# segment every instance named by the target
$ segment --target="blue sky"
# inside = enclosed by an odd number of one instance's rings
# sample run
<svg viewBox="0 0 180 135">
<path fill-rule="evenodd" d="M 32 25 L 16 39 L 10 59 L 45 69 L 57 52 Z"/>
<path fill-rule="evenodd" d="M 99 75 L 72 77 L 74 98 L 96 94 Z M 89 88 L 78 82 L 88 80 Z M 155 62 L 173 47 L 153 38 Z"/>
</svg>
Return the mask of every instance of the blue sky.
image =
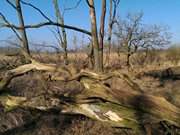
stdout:
<svg viewBox="0 0 180 135">
<path fill-rule="evenodd" d="M 151 24 L 168 25 L 172 34 L 172 43 L 180 43 L 180 0 L 121 0 L 118 10 L 118 15 L 124 17 L 129 13 L 144 11 L 143 23 L 147 24 Z M 85 1 L 86 0 L 82 0 L 82 1 L 78 8 L 70 11 L 65 12 L 65 23 L 71 25 L 77 26 L 86 29 L 90 30 L 89 13 L 88 7 Z M 51 33 L 48 28 L 41 28 L 36 30 L 28 30 L 28 36 L 30 41 L 39 42 L 47 42 L 52 44 L 56 43 L 52 33 Z M 33 4 L 37 6 L 51 18 L 55 18 L 53 9 L 52 0 L 27 0 L 32 2 Z M 43 19 L 37 12 L 26 6 L 23 6 L 24 15 L 26 24 L 36 23 L 44 21 Z M 17 18 L 16 13 L 4 0 L 0 0 L 0 11 L 6 15 L 8 20 L 14 23 L 17 23 Z M 62 10 L 64 6 L 65 7 L 72 7 L 79 0 L 59 0 L 59 3 Z M 14 34 L 12 32 L 6 29 L 0 29 L 0 40 L 6 39 Z M 73 35 L 77 35 L 78 37 L 82 37 L 81 33 L 70 31 L 68 30 L 69 47 L 72 42 L 71 42 Z M 101 5 L 101 0 L 95 0 L 96 9 L 97 13 L 98 23 L 99 25 L 99 20 Z M 106 1 L 109 3 L 109 0 Z"/>
</svg>

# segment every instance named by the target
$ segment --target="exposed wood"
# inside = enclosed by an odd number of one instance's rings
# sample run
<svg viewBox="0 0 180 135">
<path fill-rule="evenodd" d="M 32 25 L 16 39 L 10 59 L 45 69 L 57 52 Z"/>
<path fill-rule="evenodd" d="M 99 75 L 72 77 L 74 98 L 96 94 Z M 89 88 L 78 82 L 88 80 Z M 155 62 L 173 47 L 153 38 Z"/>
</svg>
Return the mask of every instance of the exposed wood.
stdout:
<svg viewBox="0 0 180 135">
<path fill-rule="evenodd" d="M 60 68 L 53 64 L 47 64 L 39 63 L 34 61 L 30 64 L 24 65 L 12 70 L 6 72 L 4 77 L 1 78 L 0 83 L 1 85 L 0 90 L 4 89 L 10 82 L 14 78 L 21 75 L 33 70 L 36 70 L 52 72 L 52 75 L 50 79 L 63 81 L 70 85 L 75 86 L 68 81 L 77 80 L 83 86 L 83 90 L 74 94 L 68 92 L 60 95 L 53 95 L 49 94 L 41 95 L 28 99 L 25 97 L 17 97 L 6 94 L 0 94 L 0 103 L 4 107 L 6 111 L 12 110 L 19 107 L 24 108 L 35 109 L 43 111 L 48 111 L 52 109 L 57 109 L 63 113 L 72 114 L 82 114 L 93 119 L 107 123 L 113 127 L 122 127 L 131 128 L 139 132 L 143 124 L 157 123 L 161 121 L 166 121 L 169 123 L 178 127 L 180 126 L 180 109 L 161 97 L 154 96 L 143 93 L 139 86 L 130 79 L 127 75 L 116 72 L 110 73 L 106 75 L 104 74 L 99 74 L 89 71 L 82 71 L 78 74 L 71 74 L 71 71 L 67 71 L 67 69 Z M 113 77 L 120 78 L 126 83 L 130 86 L 131 90 L 121 89 L 117 90 L 110 87 L 103 82 Z M 53 72 L 65 72 L 70 75 L 68 78 L 64 78 L 61 76 L 53 76 Z"/>
<path fill-rule="evenodd" d="M 34 60 L 32 60 L 32 63 L 20 66 L 15 69 L 10 70 L 6 72 L 1 76 L 3 77 L 0 77 L 0 91 L 3 90 L 4 90 L 4 89 L 10 82 L 13 78 L 17 77 L 26 73 L 33 70 L 46 71 L 53 72 L 51 73 L 58 72 L 65 72 L 66 74 L 70 74 L 70 72 L 69 71 L 59 67 L 55 64 L 46 64 L 40 63 Z M 51 76 L 46 76 L 49 77 Z"/>
<path fill-rule="evenodd" d="M 179 95 L 175 97 L 176 93 L 175 92 L 166 99 L 163 97 L 147 93 L 141 88 L 145 87 L 150 89 L 157 88 L 156 84 L 151 82 L 145 82 L 142 87 L 132 80 L 127 74 L 116 71 L 113 72 L 103 73 L 103 55 L 105 28 L 106 6 L 106 0 L 101 0 L 102 5 L 100 23 L 100 29 L 98 29 L 95 1 L 93 0 L 86 0 L 89 9 L 91 25 L 91 31 L 73 26 L 64 24 L 64 19 L 59 8 L 58 0 L 53 0 L 56 17 L 55 21 L 52 20 L 37 7 L 30 3 L 20 0 L 15 0 L 14 3 L 9 0 L 5 0 L 12 8 L 16 10 L 19 24 L 11 24 L 0 11 L 0 16 L 3 21 L 1 26 L 9 28 L 15 33 L 20 42 L 23 54 L 28 64 L 23 65 L 16 67 L 19 64 L 7 67 L 11 70 L 4 71 L 8 69 L 4 65 L 0 65 L 0 134 L 7 134 L 11 130 L 11 134 L 13 134 L 14 129 L 18 128 L 18 125 L 24 126 L 34 120 L 37 122 L 41 114 L 48 114 L 48 120 L 49 118 L 49 112 L 61 114 L 82 115 L 94 120 L 96 120 L 106 124 L 110 127 L 131 129 L 139 135 L 144 126 L 147 131 L 147 135 L 151 135 L 151 131 L 149 127 L 154 124 L 161 123 L 168 123 L 171 127 L 180 128 L 180 107 L 172 98 L 177 99 Z M 124 24 L 119 21 L 116 22 L 119 29 L 116 33 L 118 40 L 122 42 L 121 44 L 125 46 L 127 50 L 127 65 L 130 66 L 130 57 L 136 52 L 139 47 L 147 49 L 156 45 L 159 46 L 169 43 L 166 36 L 161 35 L 162 29 L 157 26 L 146 30 L 140 23 L 142 15 L 140 14 L 133 17 L 129 16 L 129 23 L 125 21 Z M 26 31 L 28 29 L 37 29 L 45 26 L 53 26 L 57 27 L 59 36 L 64 52 L 64 66 L 60 66 L 55 64 L 47 64 L 36 61 L 31 57 L 28 43 L 28 39 Z M 91 36 L 91 40 L 92 48 L 89 56 L 92 60 L 92 64 L 94 67 L 94 71 L 86 70 L 77 70 L 72 66 L 67 64 L 67 40 L 66 29 L 68 29 L 83 33 Z M 148 71 L 139 74 L 139 76 L 144 75 L 156 77 L 162 79 L 180 79 L 180 67 L 171 67 L 167 69 Z M 46 21 L 35 24 L 25 24 L 21 4 L 24 6 L 28 6 L 39 12 Z M 110 0 L 109 25 L 108 38 L 109 48 L 107 57 L 109 57 L 112 37 L 113 24 L 115 23 L 116 10 L 120 0 Z M 19 109 L 25 111 L 30 112 L 30 118 L 24 121 L 21 115 L 19 118 L 21 122 L 16 121 L 18 116 L 10 116 L 10 121 L 4 123 L 8 115 L 5 118 L 3 114 L 10 113 Z M 53 127 L 57 125 L 60 126 L 58 121 L 53 117 Z M 81 0 L 78 0 L 76 7 L 78 6 Z M 46 127 L 41 126 L 46 133 Z M 65 8 L 64 11 L 68 10 L 73 8 Z M 139 83 L 144 80 L 135 80 Z M 37 84 L 37 89 L 32 88 Z M 175 90 L 179 88 L 171 88 Z M 29 94 L 29 89 L 32 90 Z"/>
</svg>

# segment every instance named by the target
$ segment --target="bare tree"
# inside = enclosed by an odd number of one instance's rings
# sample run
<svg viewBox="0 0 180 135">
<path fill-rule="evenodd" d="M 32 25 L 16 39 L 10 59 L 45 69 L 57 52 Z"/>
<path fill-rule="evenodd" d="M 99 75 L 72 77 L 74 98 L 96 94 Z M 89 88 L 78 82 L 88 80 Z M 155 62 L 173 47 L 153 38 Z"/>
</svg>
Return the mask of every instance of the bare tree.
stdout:
<svg viewBox="0 0 180 135">
<path fill-rule="evenodd" d="M 6 27 L 11 29 L 15 34 L 20 41 L 21 43 L 22 48 L 21 49 L 23 54 L 27 59 L 31 59 L 30 57 L 30 53 L 29 49 L 27 36 L 26 31 L 26 29 L 35 29 L 47 26 L 55 26 L 63 28 L 62 30 L 63 35 L 64 39 L 63 42 L 65 47 L 64 48 L 68 48 L 67 47 L 67 44 L 66 35 L 64 31 L 65 30 L 64 27 L 65 28 L 76 31 L 86 34 L 90 36 L 91 36 L 91 32 L 90 32 L 87 30 L 73 26 L 67 25 L 64 24 L 63 20 L 60 22 L 54 21 L 47 16 L 37 7 L 30 3 L 26 2 L 22 0 L 16 0 L 15 3 L 15 4 L 12 2 L 8 0 L 6 0 L 7 3 L 17 11 L 19 23 L 20 24 L 19 26 L 11 23 L 11 22 L 6 19 L 5 15 L 1 12 L 0 13 L 0 18 L 2 21 L 0 25 L 2 27 Z M 35 24 L 25 25 L 24 23 L 23 12 L 22 14 L 21 4 L 23 4 L 32 8 L 40 14 L 46 20 L 45 22 L 41 22 L 37 24 Z M 60 13 L 57 17 L 60 15 L 61 15 Z M 65 49 L 65 53 L 66 51 L 66 49 Z M 66 53 L 65 54 L 66 55 L 67 55 Z M 65 57 L 66 60 L 66 56 Z"/>
<path fill-rule="evenodd" d="M 23 53 L 24 51 L 25 53 L 24 52 L 25 57 L 29 57 L 30 53 L 28 42 L 27 34 L 26 33 L 26 29 L 24 27 L 24 20 L 22 12 L 20 0 L 16 0 L 16 7 L 19 23 L 20 27 L 24 28 L 19 30 L 22 40 L 21 45 L 22 43 L 22 49 L 24 49 Z"/>
<path fill-rule="evenodd" d="M 61 45 L 62 46 L 64 55 L 63 54 L 64 58 L 64 62 L 67 66 L 68 62 L 67 49 L 67 39 L 66 32 L 64 27 L 61 28 L 61 33 L 58 26 L 58 28 L 57 29 Z M 63 24 L 64 26 L 64 19 L 59 8 L 58 0 L 53 0 L 53 2 L 56 14 L 57 23 Z"/>
<path fill-rule="evenodd" d="M 96 12 L 94 4 L 94 0 L 86 0 L 89 6 L 89 10 L 91 19 L 91 26 L 92 40 L 93 48 L 94 60 L 95 64 L 94 62 L 95 66 L 94 64 L 95 67 L 94 67 L 96 71 L 98 71 L 102 70 L 101 68 L 99 56 L 99 49 L 98 34 L 97 26 L 96 17 Z"/>
<path fill-rule="evenodd" d="M 106 9 L 106 0 L 102 0 L 102 4 L 101 15 L 100 25 L 99 36 L 100 40 L 99 38 L 99 42 L 100 48 L 99 46 L 100 52 L 99 56 L 100 54 L 100 66 L 102 67 L 100 67 L 103 71 L 103 55 L 104 41 L 104 33 L 105 23 Z"/>
<path fill-rule="evenodd" d="M 17 26 L 13 24 L 9 23 L 8 24 L 6 23 L 1 26 L 12 28 L 16 30 L 23 30 L 27 29 L 38 28 L 46 26 L 56 26 L 73 30 L 80 32 L 81 32 L 90 36 L 92 36 L 93 52 L 94 57 L 95 65 L 94 69 L 97 71 L 102 71 L 103 69 L 103 47 L 104 31 L 104 27 L 106 8 L 106 1 L 104 0 L 102 3 L 102 11 L 101 24 L 102 24 L 100 29 L 100 33 L 101 37 L 100 38 L 101 46 L 98 44 L 100 44 L 99 42 L 97 26 L 96 19 L 96 13 L 94 5 L 94 0 L 86 0 L 89 6 L 91 19 L 91 32 L 90 32 L 87 30 L 83 29 L 73 26 L 66 25 L 61 22 L 55 22 L 48 17 L 38 8 L 30 3 L 24 2 L 23 0 L 19 0 L 21 3 L 31 7 L 40 13 L 46 20 L 46 22 L 41 22 L 37 24 L 33 24 L 21 26 Z M 62 17 L 60 16 L 58 15 L 58 17 Z M 56 2 L 55 5 L 57 4 Z"/>
<path fill-rule="evenodd" d="M 169 35 L 165 27 L 160 26 L 156 25 L 148 25 L 142 24 L 141 20 L 142 22 L 143 13 L 139 13 L 135 14 L 128 14 L 127 18 L 124 20 L 119 20 L 115 23 L 117 23 L 117 30 L 115 31 L 115 35 L 116 35 L 120 42 L 119 46 L 120 45 L 125 48 L 127 56 L 127 61 L 126 63 L 129 68 L 130 64 L 130 57 L 139 49 L 150 49 L 156 47 L 161 47 L 168 44 L 169 42 Z"/>
<path fill-rule="evenodd" d="M 25 27 L 24 26 L 24 21 L 21 5 L 20 0 L 16 0 L 15 3 L 15 4 L 12 2 L 8 0 L 5 1 L 12 7 L 12 8 L 16 10 L 18 18 L 19 23 L 19 27 L 20 27 L 22 28 L 18 30 L 18 31 L 12 27 L 11 28 L 11 24 L 6 18 L 3 14 L 4 13 L 0 13 L 1 18 L 4 23 L 4 24 L 1 25 L 9 25 L 11 29 L 15 34 L 20 41 L 21 49 L 22 53 L 25 57 L 26 59 L 30 59 L 30 52 L 28 42 L 28 40 Z"/>
<path fill-rule="evenodd" d="M 20 127 L 24 128 L 24 125 L 27 125 L 39 119 L 39 114 L 50 112 L 56 110 L 63 114 L 76 114 L 85 116 L 105 123 L 111 127 L 123 128 L 134 130 L 136 134 L 141 134 L 141 131 L 146 123 L 151 124 L 164 123 L 167 128 L 166 122 L 174 129 L 175 127 L 180 128 L 180 109 L 176 105 L 172 104 L 162 97 L 157 97 L 144 92 L 139 85 L 135 82 L 125 73 L 121 73 L 117 71 L 104 74 L 100 73 L 100 74 L 90 71 L 83 70 L 77 73 L 74 68 L 68 66 L 60 67 L 56 64 L 50 64 L 38 62 L 32 59 L 30 64 L 26 64 L 7 71 L 3 71 L 0 75 L 0 93 L 7 93 L 5 94 L 0 94 L 0 107 L 2 112 L 12 111 L 16 109 L 36 110 L 38 116 L 31 118 L 34 120 L 28 120 L 24 122 L 18 122 L 16 118 L 13 115 L 13 124 L 9 126 L 10 122 L 5 122 L 1 120 L 0 124 L 2 128 L 0 128 L 0 134 L 6 134 L 11 132 Z M 6 18 L 2 15 L 2 18 L 5 22 L 4 26 L 11 28 L 17 35 L 21 33 L 20 39 L 25 36 L 27 28 L 37 28 L 50 25 L 72 29 L 92 36 L 92 40 L 95 60 L 95 67 L 96 71 L 102 71 L 103 63 L 100 52 L 103 52 L 104 25 L 105 19 L 105 0 L 102 3 L 101 27 L 100 30 L 100 39 L 98 39 L 98 34 L 96 20 L 96 14 L 94 4 L 94 0 L 87 0 L 90 8 L 91 22 L 91 32 L 83 29 L 53 21 L 44 15 L 41 10 L 30 4 L 26 3 L 38 11 L 48 21 L 33 25 L 24 25 L 23 21 L 22 10 L 19 18 L 21 26 L 14 25 L 8 22 Z M 141 17 L 135 16 L 128 22 L 121 23 L 117 22 L 118 31 L 116 33 L 122 44 L 128 48 L 128 53 L 139 48 L 147 47 L 156 45 L 158 46 L 166 44 L 165 36 L 161 34 L 163 30 L 155 26 L 151 29 L 147 29 L 140 23 Z M 33 95 L 29 98 L 25 96 L 23 97 L 14 96 L 8 87 L 15 78 L 25 75 L 30 72 L 36 72 L 43 74 L 34 80 L 43 79 L 43 82 L 48 84 L 55 81 L 60 81 L 63 86 L 54 88 L 54 87 L 48 91 L 49 85 L 45 92 Z M 160 71 L 160 75 L 168 72 L 168 76 L 171 76 L 168 71 L 171 71 L 172 75 L 177 74 L 179 77 L 179 67 L 175 68 L 170 68 Z M 113 90 L 110 88 L 117 87 L 112 85 L 114 78 L 119 81 L 116 82 L 124 85 L 116 90 L 116 88 Z M 67 91 L 57 92 L 63 88 L 68 85 Z M 141 117 L 135 114 L 140 114 L 148 117 Z M 126 85 L 129 90 L 123 90 Z M 21 8 L 22 7 L 12 5 L 16 9 L 17 7 Z M 73 92 L 77 89 L 81 90 Z M 148 134 L 152 134 L 149 131 Z M 30 80 L 34 78 L 30 78 Z M 68 89 L 72 88 L 72 90 Z"/>
<path fill-rule="evenodd" d="M 107 61 L 109 64 L 109 60 L 111 48 L 112 34 L 113 26 L 116 20 L 116 15 L 118 6 L 120 2 L 120 0 L 109 0 L 110 4 L 109 17 L 108 32 L 108 50 L 107 57 Z"/>
<path fill-rule="evenodd" d="M 26 25 L 23 27 L 15 25 L 11 23 L 1 23 L 1 27 L 6 27 L 16 30 L 25 29 L 23 28 L 28 29 L 35 29 L 48 26 L 55 26 L 62 27 L 67 29 L 72 30 L 83 33 L 87 35 L 91 36 L 91 32 L 87 30 L 80 28 L 79 28 L 75 26 L 68 25 L 59 23 L 55 21 L 54 21 L 47 16 L 46 17 L 45 13 L 42 12 L 41 9 L 40 9 L 32 4 L 24 1 L 22 0 L 20 0 L 21 3 L 28 6 L 32 8 L 39 13 L 40 13 L 41 16 L 45 18 L 43 19 L 47 19 L 46 20 L 45 22 L 41 22 L 36 24 L 32 24 Z M 10 0 L 6 0 L 8 1 Z"/>
<path fill-rule="evenodd" d="M 104 41 L 103 43 L 104 35 L 104 26 L 105 22 L 106 8 L 106 0 L 103 0 L 102 3 L 101 19 L 100 22 L 100 30 L 99 34 L 100 38 L 100 42 L 99 42 L 97 26 L 96 16 L 96 12 L 94 2 L 94 0 L 86 0 L 89 7 L 89 9 L 91 20 L 91 28 L 92 38 L 93 50 L 95 66 L 95 70 L 98 71 L 102 72 L 103 70 L 103 51 Z"/>
</svg>

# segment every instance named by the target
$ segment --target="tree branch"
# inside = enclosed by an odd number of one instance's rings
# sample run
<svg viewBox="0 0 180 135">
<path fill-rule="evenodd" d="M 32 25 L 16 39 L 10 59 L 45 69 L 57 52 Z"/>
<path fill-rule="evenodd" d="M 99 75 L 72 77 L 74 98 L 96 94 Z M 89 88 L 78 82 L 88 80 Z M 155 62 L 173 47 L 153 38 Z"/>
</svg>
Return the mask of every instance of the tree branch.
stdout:
<svg viewBox="0 0 180 135">
<path fill-rule="evenodd" d="M 21 3 L 30 7 L 31 7 L 40 13 L 44 18 L 50 22 L 53 21 L 48 17 L 38 8 L 30 3 L 26 2 L 22 0 L 20 0 Z"/>
<path fill-rule="evenodd" d="M 66 8 L 65 7 L 64 11 L 69 10 L 71 10 L 77 8 L 80 4 L 82 0 L 79 0 L 76 4 L 75 6 Z"/>
<path fill-rule="evenodd" d="M 5 23 L 6 24 L 2 24 L 1 27 L 3 27 L 5 25 L 9 25 L 10 28 L 15 34 L 20 41 L 22 41 L 22 39 L 19 35 L 17 31 L 12 27 L 10 23 L 3 14 L 3 13 L 0 12 L 0 16 L 3 20 Z"/>
<path fill-rule="evenodd" d="M 8 0 L 5 1 L 10 5 L 10 6 L 16 10 L 17 10 L 16 6 L 14 4 Z"/>
<path fill-rule="evenodd" d="M 10 27 L 11 29 L 11 27 L 18 30 L 23 29 L 25 28 L 25 29 L 29 29 L 38 28 L 46 26 L 57 26 L 66 28 L 72 30 L 80 32 L 86 34 L 90 36 L 92 35 L 91 32 L 90 32 L 87 30 L 72 26 L 68 25 L 64 25 L 59 23 L 53 22 L 40 22 L 42 23 L 32 25 L 28 25 L 24 26 L 24 28 L 23 27 L 19 27 L 15 25 L 11 24 L 7 24 L 1 25 L 5 27 Z"/>
</svg>

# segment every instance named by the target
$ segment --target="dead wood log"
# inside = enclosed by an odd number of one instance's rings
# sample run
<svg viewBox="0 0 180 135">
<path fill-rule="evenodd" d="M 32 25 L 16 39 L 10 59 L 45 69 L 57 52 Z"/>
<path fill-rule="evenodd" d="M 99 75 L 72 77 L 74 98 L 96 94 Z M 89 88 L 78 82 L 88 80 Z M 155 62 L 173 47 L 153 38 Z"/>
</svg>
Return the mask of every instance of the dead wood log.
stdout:
<svg viewBox="0 0 180 135">
<path fill-rule="evenodd" d="M 67 76 L 71 76 L 71 72 L 66 68 L 67 69 L 59 67 L 55 64 L 48 64 L 40 63 L 34 60 L 32 60 L 32 63 L 20 66 L 14 69 L 8 71 L 2 74 L 0 78 L 0 92 L 2 89 L 3 91 L 5 87 L 9 84 L 12 79 L 22 75 L 29 72 L 33 70 L 41 71 L 45 71 L 52 72 L 52 74 L 56 72 L 63 73 L 67 74 Z M 52 77 L 48 76 L 46 77 L 50 78 Z"/>
<path fill-rule="evenodd" d="M 126 74 L 122 74 L 117 72 L 107 73 L 106 75 L 102 74 L 98 74 L 94 72 L 88 71 L 83 71 L 83 70 L 78 74 L 74 74 L 73 68 L 72 67 L 69 69 L 60 67 L 55 64 L 46 64 L 38 62 L 34 60 L 32 60 L 32 63 L 20 66 L 14 69 L 8 71 L 3 74 L 0 78 L 0 91 L 6 87 L 9 84 L 12 79 L 16 77 L 24 74 L 33 70 L 41 71 L 45 71 L 51 73 L 47 75 L 46 74 L 46 78 L 53 80 L 66 81 L 66 82 L 74 80 L 79 80 L 83 77 L 85 77 L 90 78 L 95 80 L 104 81 L 109 79 L 113 77 L 116 77 L 121 78 L 127 82 L 134 90 L 141 92 L 143 92 L 138 85 L 131 80 Z M 54 73 L 63 73 L 67 75 L 65 76 L 59 76 Z"/>
<path fill-rule="evenodd" d="M 68 82 L 73 80 L 77 80 L 84 86 L 83 90 L 74 94 L 68 93 L 68 92 L 62 95 L 56 95 L 56 96 L 45 94 L 47 95 L 42 95 L 28 99 L 25 97 L 17 97 L 9 95 L 0 94 L 0 102 L 7 112 L 8 111 L 19 107 L 24 108 L 35 109 L 43 111 L 48 111 L 52 109 L 57 109 L 63 113 L 74 114 L 82 114 L 93 119 L 101 121 L 107 123 L 111 126 L 119 127 L 123 127 L 135 129 L 138 133 L 140 130 L 142 125 L 148 123 L 157 123 L 161 121 L 166 121 L 176 126 L 180 127 L 180 109 L 161 97 L 154 96 L 143 93 L 139 86 L 135 83 L 126 75 L 115 72 L 106 74 L 98 74 L 93 72 L 87 71 L 82 71 L 76 75 L 72 75 L 70 70 L 60 68 L 53 64 L 44 64 L 34 61 L 30 64 L 24 65 L 12 70 L 6 72 L 2 77 L 0 81 L 0 90 L 3 90 L 10 82 L 14 78 L 21 75 L 33 70 L 36 70 L 52 72 L 51 80 L 58 80 Z M 105 79 L 106 80 L 115 77 L 123 79 L 132 89 L 131 91 L 126 91 L 126 89 L 122 89 L 118 90 L 112 89 L 104 84 Z M 53 76 L 53 72 L 63 72 L 69 75 L 66 79 L 62 76 Z"/>
<path fill-rule="evenodd" d="M 180 110 L 176 107 L 171 104 L 164 99 L 163 98 L 146 95 L 137 94 L 137 92 L 132 93 L 128 93 L 124 92 L 121 96 L 112 96 L 110 92 L 106 91 L 105 88 L 101 90 L 99 85 L 98 89 L 91 89 L 95 86 L 94 82 L 92 85 L 86 87 L 83 92 L 82 92 L 70 97 L 67 94 L 66 97 L 61 97 L 57 98 L 46 95 L 44 97 L 43 95 L 29 99 L 22 97 L 17 97 L 6 95 L 0 97 L 0 102 L 4 107 L 7 112 L 18 107 L 23 108 L 35 109 L 43 111 L 48 111 L 52 109 L 57 109 L 63 113 L 72 114 L 82 114 L 93 119 L 101 121 L 107 123 L 111 126 L 120 127 L 131 128 L 139 132 L 143 124 L 150 123 L 157 123 L 161 121 L 167 121 L 172 124 L 178 126 L 180 125 L 180 113 L 179 115 Z M 63 100 L 67 98 L 72 100 Z M 114 93 L 116 92 L 111 92 Z"/>
</svg>

